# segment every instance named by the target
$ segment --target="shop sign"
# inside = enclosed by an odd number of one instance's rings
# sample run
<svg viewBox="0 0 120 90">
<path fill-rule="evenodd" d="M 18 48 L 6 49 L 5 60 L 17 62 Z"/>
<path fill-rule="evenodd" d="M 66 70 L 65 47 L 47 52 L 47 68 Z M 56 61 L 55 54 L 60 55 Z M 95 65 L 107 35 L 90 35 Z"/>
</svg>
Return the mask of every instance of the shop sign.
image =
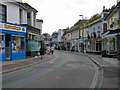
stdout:
<svg viewBox="0 0 120 90">
<path fill-rule="evenodd" d="M 102 41 L 102 38 L 98 39 L 95 40 L 97 41 Z"/>
<path fill-rule="evenodd" d="M 1 23 L 0 21 L 0 29 L 2 29 L 14 31 L 22 32 L 26 32 L 26 27 L 25 26 L 21 26 L 16 24 L 5 23 Z"/>
</svg>

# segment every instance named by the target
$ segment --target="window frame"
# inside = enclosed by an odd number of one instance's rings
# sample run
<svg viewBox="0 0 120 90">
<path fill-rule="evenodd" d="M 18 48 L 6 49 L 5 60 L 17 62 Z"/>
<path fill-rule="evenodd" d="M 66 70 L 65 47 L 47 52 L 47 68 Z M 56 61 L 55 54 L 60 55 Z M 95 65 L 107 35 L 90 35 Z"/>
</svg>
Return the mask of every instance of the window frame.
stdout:
<svg viewBox="0 0 120 90">
<path fill-rule="evenodd" d="M 2 4 L 0 4 L 0 5 L 2 8 L 0 12 L 0 16 L 1 16 L 0 20 L 6 22 L 7 22 L 7 6 Z"/>
</svg>

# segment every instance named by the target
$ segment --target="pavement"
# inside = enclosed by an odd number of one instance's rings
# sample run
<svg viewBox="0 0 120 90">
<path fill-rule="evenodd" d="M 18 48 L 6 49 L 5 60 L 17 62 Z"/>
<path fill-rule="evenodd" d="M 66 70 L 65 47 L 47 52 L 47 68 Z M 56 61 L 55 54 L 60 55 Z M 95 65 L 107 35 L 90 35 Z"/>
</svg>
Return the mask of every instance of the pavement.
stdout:
<svg viewBox="0 0 120 90">
<path fill-rule="evenodd" d="M 44 55 L 42 59 L 41 58 L 40 56 L 36 56 L 32 58 L 25 59 L 21 60 L 7 61 L 3 62 L 0 63 L 0 71 L 1 73 L 0 74 L 4 74 L 14 71 L 22 69 L 28 67 L 32 66 L 36 64 L 37 64 L 50 60 L 56 56 L 54 55 L 50 55 L 52 54 L 48 55 Z"/>
<path fill-rule="evenodd" d="M 120 75 L 119 76 L 120 71 L 119 66 L 120 61 L 115 58 L 113 58 L 101 57 L 101 55 L 87 54 L 85 55 L 89 55 L 88 56 L 99 64 L 103 71 L 102 82 L 101 81 L 102 85 L 102 88 L 118 88 L 118 90 L 120 90 L 120 88 L 119 83 L 120 85 L 119 81 Z"/>
<path fill-rule="evenodd" d="M 102 57 L 101 55 L 94 54 L 84 53 L 86 54 L 80 53 L 76 53 L 79 54 L 84 55 L 90 58 L 91 58 L 92 61 L 99 65 L 102 70 L 102 76 L 101 80 L 102 78 L 101 84 L 101 88 L 109 88 L 113 89 L 114 88 L 116 90 L 120 90 L 120 79 L 119 81 L 120 77 L 120 74 L 119 76 L 120 72 L 120 66 L 119 68 L 120 63 L 120 60 L 119 60 L 115 58 Z"/>
</svg>

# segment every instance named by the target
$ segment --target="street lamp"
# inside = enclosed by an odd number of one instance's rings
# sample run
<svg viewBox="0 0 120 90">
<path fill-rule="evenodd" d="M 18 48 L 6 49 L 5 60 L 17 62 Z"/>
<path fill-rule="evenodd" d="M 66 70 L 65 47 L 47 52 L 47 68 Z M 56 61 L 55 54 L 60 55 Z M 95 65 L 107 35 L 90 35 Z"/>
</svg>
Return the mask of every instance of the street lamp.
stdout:
<svg viewBox="0 0 120 90">
<path fill-rule="evenodd" d="M 80 36 L 80 30 L 79 31 L 79 37 L 81 37 L 82 41 L 81 44 L 82 42 L 81 47 L 83 54 L 84 52 L 84 42 L 83 44 L 84 40 L 84 36 L 83 38 L 84 34 L 84 31 L 82 29 L 82 36 Z M 85 18 L 84 17 L 83 15 L 82 15 L 78 15 L 82 17 L 82 20 Z M 82 28 L 84 23 L 83 22 L 83 21 L 82 22 Z"/>
</svg>

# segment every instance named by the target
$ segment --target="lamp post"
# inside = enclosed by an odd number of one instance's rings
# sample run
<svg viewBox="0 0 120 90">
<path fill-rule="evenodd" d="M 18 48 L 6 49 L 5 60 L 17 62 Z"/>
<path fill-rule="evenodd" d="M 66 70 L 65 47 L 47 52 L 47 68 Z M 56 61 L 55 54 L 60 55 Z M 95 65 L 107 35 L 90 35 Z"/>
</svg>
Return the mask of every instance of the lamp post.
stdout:
<svg viewBox="0 0 120 90">
<path fill-rule="evenodd" d="M 82 40 L 81 45 L 81 52 L 85 53 L 84 52 L 84 30 L 82 30 L 82 36 L 80 36 L 80 30 L 79 31 L 79 37 L 81 37 Z M 84 16 L 82 15 L 78 15 L 82 17 L 82 20 L 83 20 L 84 20 Z M 82 27 L 84 26 L 83 23 L 84 25 L 83 21 L 82 22 Z"/>
</svg>

